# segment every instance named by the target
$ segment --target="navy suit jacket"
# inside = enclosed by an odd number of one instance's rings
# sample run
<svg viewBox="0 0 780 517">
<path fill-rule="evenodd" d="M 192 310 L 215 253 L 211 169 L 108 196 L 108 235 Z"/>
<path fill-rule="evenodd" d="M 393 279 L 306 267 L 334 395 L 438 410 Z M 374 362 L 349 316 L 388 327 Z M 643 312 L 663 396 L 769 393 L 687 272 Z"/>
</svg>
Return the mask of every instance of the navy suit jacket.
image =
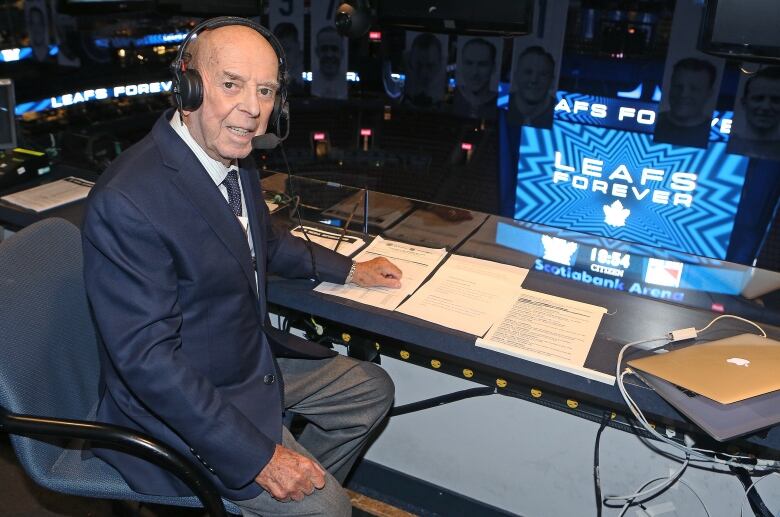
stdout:
<svg viewBox="0 0 780 517">
<path fill-rule="evenodd" d="M 237 501 L 254 497 L 263 491 L 253 480 L 270 459 L 281 436 L 283 406 L 281 377 L 274 356 L 325 357 L 333 354 L 327 348 L 267 329 L 265 281 L 268 272 L 291 277 L 311 277 L 311 257 L 303 241 L 273 227 L 261 191 L 257 172 L 241 168 L 240 173 L 256 255 L 258 291 L 248 243 L 239 221 L 196 157 L 169 125 L 170 111 L 162 116 L 147 136 L 115 160 L 98 181 L 90 195 L 83 227 L 84 273 L 87 292 L 101 344 L 102 382 L 97 419 L 141 430 L 198 459 L 224 495 Z M 190 490 L 175 477 L 151 463 L 114 450 L 96 448 L 95 452 L 120 471 L 133 489 L 145 493 L 164 495 L 190 495 Z M 316 264 L 321 280 L 343 282 L 352 261 L 315 244 Z"/>
</svg>

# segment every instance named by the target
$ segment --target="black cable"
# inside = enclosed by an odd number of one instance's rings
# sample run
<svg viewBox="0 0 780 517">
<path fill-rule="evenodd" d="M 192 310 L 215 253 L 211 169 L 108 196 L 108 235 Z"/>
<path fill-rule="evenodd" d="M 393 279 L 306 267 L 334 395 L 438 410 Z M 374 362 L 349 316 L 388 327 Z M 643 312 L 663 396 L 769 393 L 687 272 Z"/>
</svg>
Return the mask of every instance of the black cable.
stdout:
<svg viewBox="0 0 780 517">
<path fill-rule="evenodd" d="M 390 417 L 398 416 L 450 403 L 469 398 L 494 394 L 497 389 L 490 387 L 481 387 L 477 388 L 472 388 L 431 398 L 395 407 L 389 413 Z"/>
<path fill-rule="evenodd" d="M 310 256 L 314 279 L 318 282 L 320 282 L 315 256 L 312 246 L 312 242 L 303 224 L 300 212 L 300 203 L 296 203 L 293 209 L 293 212 L 297 219 L 301 231 L 305 238 L 306 245 Z M 288 178 L 288 182 L 290 193 L 290 197 L 301 199 L 295 195 L 292 178 L 291 168 L 290 167 L 283 144 L 279 143 L 279 147 L 287 170 Z"/>
<path fill-rule="evenodd" d="M 597 517 L 601 517 L 603 504 L 602 497 L 599 467 L 600 469 L 600 438 L 608 423 L 610 418 L 610 412 L 605 411 L 600 422 L 600 426 L 597 432 L 595 439 L 593 469 L 594 489 L 596 498 L 597 510 Z"/>
<path fill-rule="evenodd" d="M 751 508 L 757 517 L 773 517 L 773 514 L 765 504 L 759 493 L 755 489 L 745 493 Z M 741 483 L 746 491 L 748 490 L 753 483 L 751 478 L 747 470 L 741 467 L 729 467 Z"/>
</svg>

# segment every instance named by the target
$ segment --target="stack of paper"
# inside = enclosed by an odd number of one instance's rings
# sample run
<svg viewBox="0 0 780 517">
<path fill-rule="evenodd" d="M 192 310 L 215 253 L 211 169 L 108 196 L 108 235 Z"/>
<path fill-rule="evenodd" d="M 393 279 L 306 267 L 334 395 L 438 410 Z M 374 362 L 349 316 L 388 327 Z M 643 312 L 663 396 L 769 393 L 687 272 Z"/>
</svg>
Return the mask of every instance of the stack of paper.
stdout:
<svg viewBox="0 0 780 517">
<path fill-rule="evenodd" d="M 437 271 L 435 275 L 410 298 L 396 310 L 421 319 L 478 336 L 484 335 L 494 322 L 495 317 L 506 312 L 520 293 L 522 283 L 528 273 L 526 269 L 464 256 L 452 255 Z"/>
<path fill-rule="evenodd" d="M 0 200 L 16 206 L 37 212 L 41 212 L 79 200 L 87 196 L 94 183 L 77 177 L 67 177 L 41 186 L 4 196 Z"/>
<path fill-rule="evenodd" d="M 495 324 L 483 339 L 477 339 L 476 345 L 519 357 L 605 383 L 614 384 L 615 377 L 604 373 L 583 367 L 602 317 L 606 310 L 605 308 L 525 289 L 502 318 Z"/>
<path fill-rule="evenodd" d="M 396 289 L 380 287 L 364 288 L 353 285 L 343 285 L 324 282 L 315 287 L 316 291 L 352 300 L 388 310 L 393 310 L 410 294 L 416 289 L 444 258 L 447 250 L 421 247 L 383 239 L 377 236 L 373 242 L 355 257 L 356 262 L 367 261 L 380 256 L 385 257 L 402 270 L 403 275 L 401 289 Z"/>
</svg>

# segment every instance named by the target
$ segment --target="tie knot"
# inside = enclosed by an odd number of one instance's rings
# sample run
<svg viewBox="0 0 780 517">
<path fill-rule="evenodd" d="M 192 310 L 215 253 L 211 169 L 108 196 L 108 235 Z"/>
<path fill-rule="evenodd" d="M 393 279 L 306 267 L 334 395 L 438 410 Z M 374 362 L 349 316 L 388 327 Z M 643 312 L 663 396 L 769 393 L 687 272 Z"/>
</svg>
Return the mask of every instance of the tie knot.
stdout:
<svg viewBox="0 0 780 517">
<path fill-rule="evenodd" d="M 241 196 L 237 171 L 231 168 L 228 171 L 227 175 L 223 181 L 223 184 L 227 190 L 228 198 L 228 202 L 232 210 L 236 216 L 242 216 L 242 211 Z"/>
</svg>

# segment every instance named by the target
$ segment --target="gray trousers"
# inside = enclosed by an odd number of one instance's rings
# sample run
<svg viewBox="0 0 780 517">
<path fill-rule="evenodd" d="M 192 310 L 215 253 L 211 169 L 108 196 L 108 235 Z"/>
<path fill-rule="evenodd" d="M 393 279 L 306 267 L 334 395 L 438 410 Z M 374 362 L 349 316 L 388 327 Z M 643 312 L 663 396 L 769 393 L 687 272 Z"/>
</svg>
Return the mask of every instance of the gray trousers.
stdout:
<svg viewBox="0 0 780 517">
<path fill-rule="evenodd" d="M 366 444 L 372 432 L 382 421 L 392 405 L 394 390 L 392 381 L 383 369 L 374 364 L 339 355 L 335 357 L 317 360 L 303 359 L 278 359 L 283 378 L 286 410 L 304 416 L 309 422 L 297 440 L 283 427 L 283 445 L 318 461 L 327 470 L 325 487 L 299 501 L 279 502 L 264 492 L 253 499 L 235 502 L 242 510 L 244 516 L 351 516 L 351 502 L 341 485 Z"/>
</svg>

